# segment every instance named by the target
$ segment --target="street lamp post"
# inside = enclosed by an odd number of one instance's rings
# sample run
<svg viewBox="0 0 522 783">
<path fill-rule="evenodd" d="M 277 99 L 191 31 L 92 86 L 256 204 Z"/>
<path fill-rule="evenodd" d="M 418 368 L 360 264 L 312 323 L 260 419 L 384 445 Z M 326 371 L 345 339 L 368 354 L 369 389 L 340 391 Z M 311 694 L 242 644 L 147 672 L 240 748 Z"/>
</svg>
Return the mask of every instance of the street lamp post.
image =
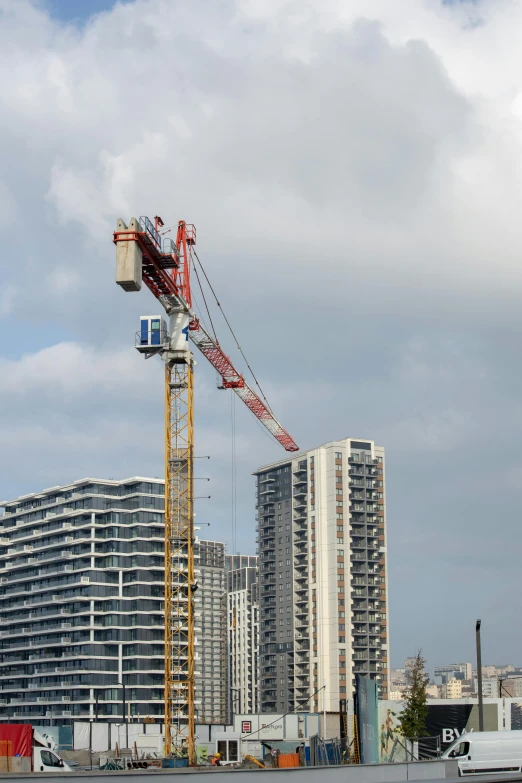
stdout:
<svg viewBox="0 0 522 783">
<path fill-rule="evenodd" d="M 476 647 L 477 661 L 478 695 L 479 717 L 479 731 L 484 731 L 483 706 L 482 675 L 481 646 L 481 621 L 479 618 L 476 622 Z"/>
<path fill-rule="evenodd" d="M 241 689 L 239 688 L 230 687 L 230 691 L 232 692 L 232 714 L 234 717 L 237 713 L 238 714 L 235 709 L 235 703 L 238 702 L 239 704 L 239 710 L 241 707 L 240 697 Z"/>
</svg>

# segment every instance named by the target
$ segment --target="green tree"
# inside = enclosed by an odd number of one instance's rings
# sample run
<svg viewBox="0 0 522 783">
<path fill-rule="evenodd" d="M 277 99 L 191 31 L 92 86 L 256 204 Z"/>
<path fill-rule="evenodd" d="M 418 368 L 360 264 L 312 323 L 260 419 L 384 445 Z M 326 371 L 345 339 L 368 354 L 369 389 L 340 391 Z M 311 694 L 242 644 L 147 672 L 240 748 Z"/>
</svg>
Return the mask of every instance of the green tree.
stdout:
<svg viewBox="0 0 522 783">
<path fill-rule="evenodd" d="M 403 736 L 412 743 L 426 736 L 426 720 L 428 712 L 426 689 L 430 680 L 425 671 L 425 662 L 420 649 L 416 656 L 414 665 L 409 676 L 409 683 L 404 693 L 404 707 L 400 717 L 400 730 Z"/>
</svg>

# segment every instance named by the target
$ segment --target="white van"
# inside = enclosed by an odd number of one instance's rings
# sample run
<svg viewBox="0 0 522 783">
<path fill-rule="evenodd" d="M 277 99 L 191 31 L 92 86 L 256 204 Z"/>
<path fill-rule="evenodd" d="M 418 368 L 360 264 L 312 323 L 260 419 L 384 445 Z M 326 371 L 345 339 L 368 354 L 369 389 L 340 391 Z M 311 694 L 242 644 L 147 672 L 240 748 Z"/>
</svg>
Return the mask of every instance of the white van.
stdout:
<svg viewBox="0 0 522 783">
<path fill-rule="evenodd" d="M 522 730 L 509 731 L 479 732 L 464 733 L 447 749 L 442 758 L 458 760 L 459 776 L 479 775 L 520 774 L 522 766 Z"/>
</svg>

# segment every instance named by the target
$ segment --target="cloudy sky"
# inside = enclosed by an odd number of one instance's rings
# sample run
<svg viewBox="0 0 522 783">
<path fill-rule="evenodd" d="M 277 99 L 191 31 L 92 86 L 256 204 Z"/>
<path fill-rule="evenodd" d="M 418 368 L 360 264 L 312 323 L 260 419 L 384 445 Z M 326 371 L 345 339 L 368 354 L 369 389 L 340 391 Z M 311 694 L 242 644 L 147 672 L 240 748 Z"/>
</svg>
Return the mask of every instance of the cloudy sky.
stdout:
<svg viewBox="0 0 522 783">
<path fill-rule="evenodd" d="M 0 0 L 0 232 L 0 499 L 89 476 L 162 475 L 162 369 L 159 361 L 144 362 L 132 348 L 139 315 L 159 310 L 148 290 L 129 296 L 115 286 L 112 232 L 117 217 L 161 214 L 167 226 L 182 218 L 197 225 L 199 254 L 280 420 L 304 449 L 342 436 L 370 437 L 387 448 L 392 663 L 422 647 L 431 664 L 472 658 L 475 618 L 482 617 L 485 662 L 522 664 L 521 626 L 522 353 L 522 99 L 521 0 L 442 1 L 438 0 L 179 0 Z M 197 452 L 212 459 L 198 464 L 201 493 L 213 496 L 197 503 L 198 520 L 212 523 L 201 532 L 231 544 L 231 395 L 216 390 L 214 374 L 202 358 L 197 367 Z M 237 402 L 238 549 L 255 551 L 253 469 L 285 455 Z M 220 322 L 225 348 L 233 349 Z"/>
</svg>

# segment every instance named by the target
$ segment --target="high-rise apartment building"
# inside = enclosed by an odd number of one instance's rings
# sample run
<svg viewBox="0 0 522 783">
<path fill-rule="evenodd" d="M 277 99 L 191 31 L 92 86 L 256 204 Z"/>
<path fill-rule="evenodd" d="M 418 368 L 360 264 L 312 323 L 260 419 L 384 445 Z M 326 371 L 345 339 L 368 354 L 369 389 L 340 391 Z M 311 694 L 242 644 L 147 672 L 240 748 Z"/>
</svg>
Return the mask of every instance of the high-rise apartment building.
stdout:
<svg viewBox="0 0 522 783">
<path fill-rule="evenodd" d="M 284 712 L 290 709 L 338 711 L 340 699 L 352 697 L 356 673 L 378 680 L 380 698 L 387 698 L 389 686 L 388 618 L 384 449 L 369 441 L 346 438 L 262 467 L 256 471 L 260 570 L 260 624 L 261 712 Z"/>
<path fill-rule="evenodd" d="M 163 716 L 164 644 L 164 484 L 161 480 L 137 477 L 120 481 L 87 479 L 1 503 L 6 512 L 0 518 L 0 718 L 31 722 L 49 719 L 56 724 L 70 723 L 71 718 L 123 719 L 124 684 L 126 711 L 129 716 Z M 224 557 L 223 544 L 200 542 L 195 548 L 197 575 L 200 587 L 197 606 L 201 608 L 198 654 L 202 677 L 196 681 L 196 699 L 200 704 L 201 718 L 218 714 L 213 695 L 223 689 L 223 671 L 214 668 L 216 661 L 227 659 L 222 653 L 226 632 Z M 208 674 L 214 669 L 213 685 Z M 216 566 L 216 549 L 220 551 Z"/>
<path fill-rule="evenodd" d="M 50 718 L 55 723 L 70 723 L 71 718 L 122 719 L 123 683 L 129 715 L 156 716 L 163 714 L 163 483 L 152 479 L 134 478 L 123 481 L 85 480 L 2 503 L 6 511 L 0 519 L 0 673 L 1 713 L 9 718 L 32 721 Z"/>
<path fill-rule="evenodd" d="M 227 723 L 228 711 L 227 706 L 228 686 L 227 633 L 225 556 L 225 546 L 223 542 L 207 541 L 200 541 L 195 545 L 196 579 L 198 588 L 194 595 L 197 650 L 195 689 L 196 715 L 197 722 L 222 725 Z"/>
<path fill-rule="evenodd" d="M 237 714 L 257 713 L 259 709 L 259 594 L 257 557 L 243 556 L 227 556 L 227 565 L 228 639 L 231 703 L 232 713 Z"/>
</svg>

